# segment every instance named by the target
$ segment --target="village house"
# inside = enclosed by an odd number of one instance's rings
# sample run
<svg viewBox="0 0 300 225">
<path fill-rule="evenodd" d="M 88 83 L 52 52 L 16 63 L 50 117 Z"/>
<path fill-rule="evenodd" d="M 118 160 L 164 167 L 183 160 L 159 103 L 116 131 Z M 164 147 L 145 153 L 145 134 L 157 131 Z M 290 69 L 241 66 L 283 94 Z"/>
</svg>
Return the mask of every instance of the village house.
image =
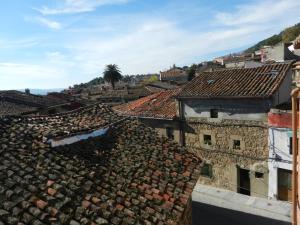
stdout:
<svg viewBox="0 0 300 225">
<path fill-rule="evenodd" d="M 297 51 L 294 51 L 294 47 L 292 42 L 290 43 L 285 43 L 281 42 L 273 46 L 265 46 L 263 47 L 255 53 L 257 55 L 261 57 L 261 62 L 271 62 L 269 61 L 282 62 L 288 60 L 298 60 L 300 59 L 300 55 L 297 55 Z"/>
<path fill-rule="evenodd" d="M 165 138 L 158 137 L 154 130 L 142 124 L 136 120 L 118 116 L 108 107 L 104 105 L 94 105 L 68 113 L 54 116 L 16 117 L 6 117 L 0 120 L 0 200 L 0 224 L 61 224 L 80 225 L 101 224 L 128 225 L 132 224 L 181 225 L 191 224 L 191 206 L 190 197 L 200 172 L 199 168 L 200 160 L 177 144 Z"/>
<path fill-rule="evenodd" d="M 160 72 L 160 81 L 171 81 L 176 82 L 183 83 L 188 81 L 188 75 L 187 71 L 179 67 L 177 67 L 174 65 L 173 67 L 166 71 L 162 72 Z"/>
<path fill-rule="evenodd" d="M 160 136 L 168 137 L 170 139 L 174 140 L 178 143 L 182 143 L 180 132 L 181 130 L 181 124 L 176 115 L 176 109 L 175 96 L 179 93 L 180 89 L 175 89 L 173 90 L 161 91 L 140 99 L 132 102 L 114 107 L 115 111 L 122 115 L 136 117 L 143 123 L 150 127 L 154 128 Z"/>
<path fill-rule="evenodd" d="M 258 56 L 254 54 L 245 53 L 243 54 L 237 54 L 220 57 L 214 59 L 213 62 L 218 63 L 219 63 L 223 66 L 228 69 L 237 68 L 250 68 L 257 67 L 261 65 L 262 65 L 260 61 L 260 56 Z"/>
<path fill-rule="evenodd" d="M 269 149 L 269 160 L 268 164 L 269 170 L 269 187 L 268 196 L 273 199 L 292 202 L 292 198 L 292 135 L 292 122 L 291 103 L 286 103 L 272 109 L 268 114 L 269 136 L 268 135 Z"/>
<path fill-rule="evenodd" d="M 183 138 L 187 147 L 194 153 L 205 161 L 202 171 L 202 176 L 199 183 L 229 190 L 242 194 L 267 198 L 268 196 L 268 137 L 267 112 L 274 106 L 282 103 L 286 101 L 290 98 L 292 75 L 292 62 L 285 62 L 266 65 L 257 68 L 241 69 L 234 69 L 204 73 L 195 78 L 192 82 L 188 83 L 177 96 L 178 102 L 178 116 L 186 122 Z"/>
</svg>

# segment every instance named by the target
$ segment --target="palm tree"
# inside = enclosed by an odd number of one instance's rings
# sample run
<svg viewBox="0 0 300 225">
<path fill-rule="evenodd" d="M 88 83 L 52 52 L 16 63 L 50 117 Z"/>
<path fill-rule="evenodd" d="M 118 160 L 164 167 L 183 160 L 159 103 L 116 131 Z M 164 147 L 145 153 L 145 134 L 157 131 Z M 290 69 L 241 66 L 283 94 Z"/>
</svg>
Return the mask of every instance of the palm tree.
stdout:
<svg viewBox="0 0 300 225">
<path fill-rule="evenodd" d="M 121 72 L 116 64 L 110 64 L 108 65 L 107 65 L 103 74 L 104 74 L 104 80 L 110 83 L 111 83 L 113 90 L 115 87 L 115 82 L 117 82 L 122 79 L 122 77 Z"/>
</svg>

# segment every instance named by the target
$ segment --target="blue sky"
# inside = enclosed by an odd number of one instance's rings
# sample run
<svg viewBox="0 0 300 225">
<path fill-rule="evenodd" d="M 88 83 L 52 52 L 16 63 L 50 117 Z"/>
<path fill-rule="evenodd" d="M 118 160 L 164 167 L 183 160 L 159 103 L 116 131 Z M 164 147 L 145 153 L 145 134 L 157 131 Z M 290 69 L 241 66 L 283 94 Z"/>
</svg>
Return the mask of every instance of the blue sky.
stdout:
<svg viewBox="0 0 300 225">
<path fill-rule="evenodd" d="M 117 64 L 124 74 L 156 73 L 169 67 L 174 64 L 181 66 L 208 60 L 218 56 L 241 50 L 300 21 L 300 0 L 294 0 L 189 0 L 42 0 L 8 0 L 1 4 L 0 13 L 0 89 L 43 88 L 63 88 L 78 83 L 88 81 L 102 74 L 105 65 L 112 63 Z"/>
</svg>

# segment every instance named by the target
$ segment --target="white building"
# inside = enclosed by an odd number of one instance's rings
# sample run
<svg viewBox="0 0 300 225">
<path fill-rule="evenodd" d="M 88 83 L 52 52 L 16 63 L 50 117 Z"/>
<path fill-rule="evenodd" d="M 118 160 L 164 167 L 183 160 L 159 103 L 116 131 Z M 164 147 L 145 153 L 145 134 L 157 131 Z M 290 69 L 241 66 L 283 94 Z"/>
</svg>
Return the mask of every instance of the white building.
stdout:
<svg viewBox="0 0 300 225">
<path fill-rule="evenodd" d="M 269 172 L 269 185 L 268 196 L 272 199 L 287 201 L 291 201 L 291 195 L 292 163 L 292 132 L 291 128 L 292 124 L 292 118 L 291 111 L 286 110 L 272 109 L 268 115 L 269 133 L 268 137 L 269 147 L 269 160 L 268 164 Z"/>
</svg>

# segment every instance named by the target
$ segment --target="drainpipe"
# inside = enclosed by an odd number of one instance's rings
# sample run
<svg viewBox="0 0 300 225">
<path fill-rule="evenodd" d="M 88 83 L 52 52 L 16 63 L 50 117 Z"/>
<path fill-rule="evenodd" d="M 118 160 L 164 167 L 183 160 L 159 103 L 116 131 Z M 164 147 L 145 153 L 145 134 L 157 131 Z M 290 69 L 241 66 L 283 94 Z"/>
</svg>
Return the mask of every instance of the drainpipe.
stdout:
<svg viewBox="0 0 300 225">
<path fill-rule="evenodd" d="M 297 134 L 298 120 L 297 116 L 298 108 L 298 97 L 300 92 L 300 88 L 297 88 L 292 91 L 291 95 L 292 99 L 292 120 L 293 140 L 293 153 L 292 180 L 292 225 L 298 225 L 297 220 L 298 190 L 298 180 L 297 165 L 298 145 Z"/>
</svg>

